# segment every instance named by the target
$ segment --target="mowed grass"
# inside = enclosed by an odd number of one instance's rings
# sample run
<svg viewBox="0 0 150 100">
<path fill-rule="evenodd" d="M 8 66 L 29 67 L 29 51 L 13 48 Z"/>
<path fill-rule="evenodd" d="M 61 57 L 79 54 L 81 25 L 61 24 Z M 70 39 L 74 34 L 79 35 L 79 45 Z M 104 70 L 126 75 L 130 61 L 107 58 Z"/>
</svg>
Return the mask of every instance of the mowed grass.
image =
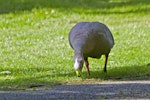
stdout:
<svg viewBox="0 0 150 100">
<path fill-rule="evenodd" d="M 96 0 L 80 0 L 76 1 L 72 0 L 62 0 L 64 1 L 56 0 L 7 0 L 7 2 L 1 0 L 0 3 L 0 48 L 0 89 L 24 89 L 41 86 L 51 87 L 62 83 L 79 84 L 94 83 L 102 81 L 132 80 L 150 80 L 150 22 L 150 0 L 104 0 L 100 1 Z M 100 59 L 89 59 L 91 74 L 89 77 L 84 66 L 83 71 L 82 77 L 77 77 L 75 73 L 73 66 L 73 51 L 68 42 L 68 34 L 70 30 L 76 23 L 82 21 L 98 21 L 106 24 L 110 29 L 113 34 L 115 40 L 115 44 L 110 54 L 110 55 L 107 67 L 108 67 L 108 72 L 104 74 L 103 70 L 104 62 L 105 58 L 103 57 Z"/>
</svg>

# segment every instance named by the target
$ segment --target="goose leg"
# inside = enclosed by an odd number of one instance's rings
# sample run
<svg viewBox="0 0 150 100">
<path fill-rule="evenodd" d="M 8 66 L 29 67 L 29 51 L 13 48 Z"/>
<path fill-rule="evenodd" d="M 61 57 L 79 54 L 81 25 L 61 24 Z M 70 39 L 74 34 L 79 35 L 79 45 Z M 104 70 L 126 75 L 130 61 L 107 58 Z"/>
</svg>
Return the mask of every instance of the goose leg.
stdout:
<svg viewBox="0 0 150 100">
<path fill-rule="evenodd" d="M 89 65 L 88 60 L 85 60 L 85 64 L 89 75 L 90 75 Z"/>
<path fill-rule="evenodd" d="M 106 54 L 105 57 L 105 63 L 104 68 L 104 72 L 107 72 L 107 63 L 109 54 Z"/>
</svg>

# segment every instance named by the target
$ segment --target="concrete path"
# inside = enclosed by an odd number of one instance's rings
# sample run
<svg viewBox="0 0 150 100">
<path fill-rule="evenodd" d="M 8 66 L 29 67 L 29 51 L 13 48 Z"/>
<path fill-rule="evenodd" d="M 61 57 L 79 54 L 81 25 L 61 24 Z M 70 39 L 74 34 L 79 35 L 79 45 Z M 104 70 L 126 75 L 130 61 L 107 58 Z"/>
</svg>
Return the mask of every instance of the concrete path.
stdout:
<svg viewBox="0 0 150 100">
<path fill-rule="evenodd" d="M 0 100 L 92 100 L 111 99 L 137 99 L 145 99 L 149 100 L 150 98 L 150 81 L 126 81 L 122 82 L 105 82 L 93 84 L 67 85 L 61 85 L 56 87 L 52 89 L 43 90 L 33 91 L 0 91 Z"/>
</svg>

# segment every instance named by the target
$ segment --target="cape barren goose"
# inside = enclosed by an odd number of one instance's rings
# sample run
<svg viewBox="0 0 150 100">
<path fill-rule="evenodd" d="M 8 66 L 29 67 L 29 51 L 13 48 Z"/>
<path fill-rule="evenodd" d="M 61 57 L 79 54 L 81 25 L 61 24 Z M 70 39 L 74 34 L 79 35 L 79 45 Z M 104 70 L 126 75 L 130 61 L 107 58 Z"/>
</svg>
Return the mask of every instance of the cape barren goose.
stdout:
<svg viewBox="0 0 150 100">
<path fill-rule="evenodd" d="M 112 34 L 108 28 L 107 26 L 102 23 L 98 22 L 81 22 L 79 23 L 78 23 L 73 27 L 69 33 L 69 41 L 70 45 L 74 50 L 74 67 L 76 71 L 77 76 L 81 76 L 81 74 L 84 62 L 85 62 L 86 67 L 89 75 L 90 75 L 89 65 L 88 61 L 88 57 L 96 58 L 100 58 L 102 56 L 100 55 L 105 55 L 106 59 L 105 58 L 104 72 L 108 71 L 107 70 L 106 67 L 109 54 L 114 44 L 114 40 Z"/>
</svg>

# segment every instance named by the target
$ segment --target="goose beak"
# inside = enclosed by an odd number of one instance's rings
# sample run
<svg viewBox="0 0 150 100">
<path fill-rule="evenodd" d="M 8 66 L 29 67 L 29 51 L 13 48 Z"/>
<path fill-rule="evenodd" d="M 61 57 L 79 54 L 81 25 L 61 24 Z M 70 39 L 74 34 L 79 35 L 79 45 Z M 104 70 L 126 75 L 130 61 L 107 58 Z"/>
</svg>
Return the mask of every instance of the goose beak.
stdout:
<svg viewBox="0 0 150 100">
<path fill-rule="evenodd" d="M 76 70 L 76 75 L 79 77 L 81 77 L 81 72 L 82 74 L 81 70 Z"/>
</svg>

